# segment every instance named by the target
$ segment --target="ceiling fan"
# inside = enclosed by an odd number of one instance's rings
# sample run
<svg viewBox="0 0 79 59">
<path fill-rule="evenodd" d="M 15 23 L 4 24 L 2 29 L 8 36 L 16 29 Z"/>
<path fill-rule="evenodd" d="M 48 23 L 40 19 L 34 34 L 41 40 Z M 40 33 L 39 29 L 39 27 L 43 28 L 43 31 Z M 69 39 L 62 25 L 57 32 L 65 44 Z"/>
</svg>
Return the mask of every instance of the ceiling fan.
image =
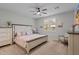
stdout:
<svg viewBox="0 0 79 59">
<path fill-rule="evenodd" d="M 44 11 L 48 10 L 45 8 L 46 9 L 42 9 L 38 7 L 36 7 L 35 10 L 31 11 L 33 12 L 33 15 L 40 15 L 41 16 L 43 14 L 48 14 Z"/>
</svg>

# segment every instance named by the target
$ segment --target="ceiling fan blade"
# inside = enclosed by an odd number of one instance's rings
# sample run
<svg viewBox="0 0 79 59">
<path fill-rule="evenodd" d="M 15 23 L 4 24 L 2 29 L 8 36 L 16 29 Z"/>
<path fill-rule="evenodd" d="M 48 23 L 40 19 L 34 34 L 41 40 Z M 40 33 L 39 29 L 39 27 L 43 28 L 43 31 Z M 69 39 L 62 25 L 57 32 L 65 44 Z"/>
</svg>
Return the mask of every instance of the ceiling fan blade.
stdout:
<svg viewBox="0 0 79 59">
<path fill-rule="evenodd" d="M 48 9 L 44 9 L 41 11 L 46 11 Z"/>
<path fill-rule="evenodd" d="M 37 12 L 35 11 L 29 11 L 32 12 Z"/>
<path fill-rule="evenodd" d="M 43 14 L 47 14 L 48 13 L 42 12 Z"/>
<path fill-rule="evenodd" d="M 32 14 L 34 15 L 38 14 L 36 13 Z"/>
</svg>

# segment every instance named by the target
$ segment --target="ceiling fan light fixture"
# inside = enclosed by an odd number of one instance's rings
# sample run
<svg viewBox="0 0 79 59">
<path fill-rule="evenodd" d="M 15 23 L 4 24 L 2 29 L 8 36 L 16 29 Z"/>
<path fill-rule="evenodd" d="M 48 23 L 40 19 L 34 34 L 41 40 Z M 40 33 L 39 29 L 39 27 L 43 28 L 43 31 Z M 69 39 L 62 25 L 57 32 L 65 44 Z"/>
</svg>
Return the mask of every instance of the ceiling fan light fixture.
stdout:
<svg viewBox="0 0 79 59">
<path fill-rule="evenodd" d="M 37 12 L 38 16 L 40 13 L 41 12 Z"/>
<path fill-rule="evenodd" d="M 45 12 L 44 11 L 48 10 L 46 8 L 41 10 L 41 8 L 36 8 L 35 7 L 36 11 L 31 11 L 35 13 L 32 15 L 37 15 L 41 16 L 43 14 L 48 14 Z"/>
</svg>

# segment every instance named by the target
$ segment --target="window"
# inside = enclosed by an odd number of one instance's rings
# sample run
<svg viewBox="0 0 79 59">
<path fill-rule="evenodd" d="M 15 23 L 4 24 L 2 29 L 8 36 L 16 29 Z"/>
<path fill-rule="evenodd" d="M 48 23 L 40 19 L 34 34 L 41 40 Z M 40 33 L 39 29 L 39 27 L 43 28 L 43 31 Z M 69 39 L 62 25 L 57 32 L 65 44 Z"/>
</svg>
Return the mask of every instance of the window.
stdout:
<svg viewBox="0 0 79 59">
<path fill-rule="evenodd" d="M 55 29 L 56 25 L 56 19 L 54 17 L 53 19 L 45 20 L 44 21 L 44 30 L 47 31 L 51 31 Z"/>
</svg>

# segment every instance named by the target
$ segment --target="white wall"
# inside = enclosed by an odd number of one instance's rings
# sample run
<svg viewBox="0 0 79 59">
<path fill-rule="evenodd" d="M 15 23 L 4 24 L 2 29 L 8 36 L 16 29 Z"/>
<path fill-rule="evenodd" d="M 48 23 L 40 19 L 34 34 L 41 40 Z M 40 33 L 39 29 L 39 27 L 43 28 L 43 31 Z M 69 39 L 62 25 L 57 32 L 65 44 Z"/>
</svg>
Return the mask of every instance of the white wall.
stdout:
<svg viewBox="0 0 79 59">
<path fill-rule="evenodd" d="M 23 24 L 30 25 L 34 25 L 34 20 L 33 19 L 28 17 L 24 17 L 20 15 L 6 10 L 1 10 L 0 8 L 0 26 L 7 26 L 6 22 L 9 21 L 14 24 Z"/>
<path fill-rule="evenodd" d="M 72 26 L 74 22 L 74 12 L 72 11 L 68 11 L 70 12 L 66 12 L 54 15 L 47 17 L 36 19 L 36 20 L 35 24 L 38 26 L 36 26 L 41 34 L 47 34 L 49 38 L 49 39 L 54 40 L 54 39 L 58 39 L 58 35 L 63 34 L 64 34 L 70 29 L 71 29 Z M 63 28 L 60 28 L 56 27 L 56 29 L 52 31 L 48 32 L 46 32 L 41 28 L 39 27 L 42 26 L 43 26 L 43 21 L 49 19 L 47 20 L 51 19 L 55 18 L 56 18 L 57 23 L 56 24 L 56 25 L 60 22 L 62 21 L 64 23 Z"/>
</svg>

